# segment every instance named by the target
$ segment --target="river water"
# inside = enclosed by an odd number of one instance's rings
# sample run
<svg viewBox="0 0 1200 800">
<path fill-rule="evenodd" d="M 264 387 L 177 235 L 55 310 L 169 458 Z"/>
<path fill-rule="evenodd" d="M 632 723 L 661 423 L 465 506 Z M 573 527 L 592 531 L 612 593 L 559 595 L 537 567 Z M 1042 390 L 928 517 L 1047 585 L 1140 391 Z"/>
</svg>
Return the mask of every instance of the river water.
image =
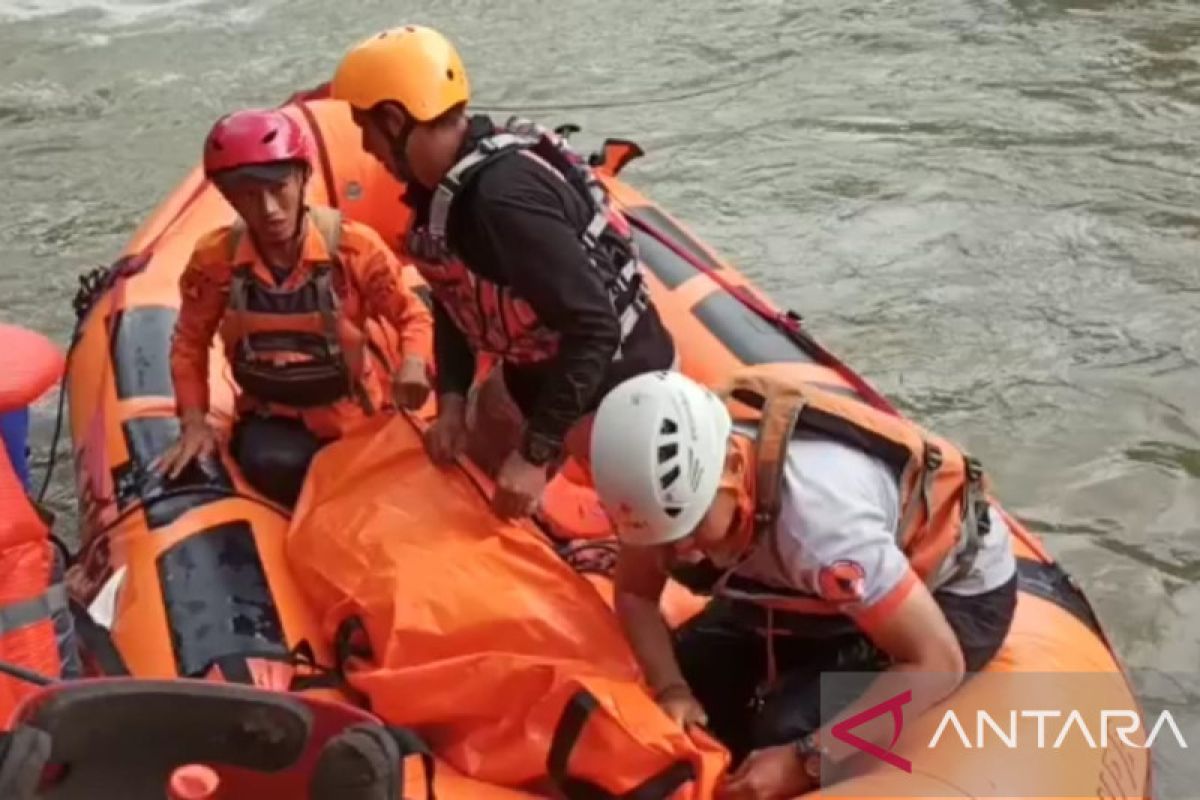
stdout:
<svg viewBox="0 0 1200 800">
<path fill-rule="evenodd" d="M 0 0 L 0 319 L 27 324 L 64 342 L 74 319 L 69 303 L 80 270 L 112 260 L 139 221 L 194 164 L 204 132 L 218 114 L 243 104 L 271 104 L 327 78 L 345 46 L 381 27 L 414 20 L 440 27 L 461 45 L 479 104 L 526 109 L 546 122 L 579 122 L 588 148 L 607 135 L 634 138 L 649 152 L 624 174 L 806 319 L 817 335 L 929 427 L 963 442 L 985 461 L 1008 508 L 1032 524 L 1085 587 L 1130 665 L 1192 671 L 1200 657 L 1200 380 L 1200 163 L 1200 3 L 1162 0 L 688 0 L 367 2 L 140 0 Z M 46 404 L 36 414 L 36 465 L 44 466 L 54 408 Z M 49 496 L 69 523 L 72 507 L 69 469 L 61 468 Z"/>
</svg>

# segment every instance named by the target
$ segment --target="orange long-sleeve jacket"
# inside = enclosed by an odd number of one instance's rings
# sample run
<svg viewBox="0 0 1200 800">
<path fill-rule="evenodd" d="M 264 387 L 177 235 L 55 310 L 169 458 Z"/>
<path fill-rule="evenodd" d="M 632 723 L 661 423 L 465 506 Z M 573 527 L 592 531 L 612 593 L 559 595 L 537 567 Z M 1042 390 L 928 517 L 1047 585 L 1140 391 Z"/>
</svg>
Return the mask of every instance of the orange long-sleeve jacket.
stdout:
<svg viewBox="0 0 1200 800">
<path fill-rule="evenodd" d="M 222 324 L 227 312 L 235 264 L 250 264 L 250 278 L 266 286 L 290 291 L 308 280 L 316 265 L 331 261 L 324 240 L 308 215 L 299 264 L 279 283 L 258 254 L 250 236 L 243 236 L 232 260 L 229 253 L 230 226 L 215 229 L 200 239 L 180 280 L 181 306 L 172 341 L 170 361 L 179 414 L 191 409 L 207 411 L 209 403 L 209 351 L 214 337 L 220 331 L 227 360 L 234 358 L 236 341 L 232 341 Z M 344 321 L 361 331 L 370 317 L 390 323 L 398 335 L 401 358 L 417 357 L 429 362 L 432 349 L 432 315 L 419 298 L 404 284 L 398 260 L 372 228 L 343 218 L 337 256 L 343 273 L 332 282 Z M 300 418 L 313 433 L 324 439 L 343 435 L 364 420 L 366 412 L 358 401 L 349 397 L 331 405 L 312 408 L 293 408 L 267 403 L 242 390 L 237 399 L 238 414 L 258 410 Z M 359 379 L 374 409 L 390 404 L 390 377 L 376 358 L 365 358 Z"/>
</svg>

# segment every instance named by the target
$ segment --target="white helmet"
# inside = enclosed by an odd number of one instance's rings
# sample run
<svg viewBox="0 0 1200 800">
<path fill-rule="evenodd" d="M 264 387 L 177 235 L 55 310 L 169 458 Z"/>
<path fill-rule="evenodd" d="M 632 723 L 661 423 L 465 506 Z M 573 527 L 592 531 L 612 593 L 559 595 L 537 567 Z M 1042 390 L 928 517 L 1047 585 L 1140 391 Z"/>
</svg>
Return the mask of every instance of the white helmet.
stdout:
<svg viewBox="0 0 1200 800">
<path fill-rule="evenodd" d="M 680 373 L 663 371 L 639 375 L 618 385 L 601 401 L 595 416 L 591 439 L 591 469 L 598 496 L 623 542 L 635 545 L 654 545 L 675 542 L 693 532 L 714 501 L 723 470 L 732 423 L 728 410 L 717 395 Z"/>
</svg>

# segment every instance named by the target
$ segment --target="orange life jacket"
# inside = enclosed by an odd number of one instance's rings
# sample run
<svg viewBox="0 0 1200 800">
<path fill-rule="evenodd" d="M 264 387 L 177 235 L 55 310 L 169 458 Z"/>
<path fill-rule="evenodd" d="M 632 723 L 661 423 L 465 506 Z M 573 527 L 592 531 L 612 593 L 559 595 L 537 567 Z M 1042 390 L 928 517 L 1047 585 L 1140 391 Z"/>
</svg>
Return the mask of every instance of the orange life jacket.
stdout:
<svg viewBox="0 0 1200 800">
<path fill-rule="evenodd" d="M 47 527 L 29 500 L 6 454 L 0 449 L 0 660 L 52 678 L 61 676 L 62 663 L 54 629 L 53 614 L 67 607 L 64 585 L 52 583 L 54 554 Z M 0 675 L 0 728 L 4 725 L 12 711 L 23 698 L 35 691 L 37 687 L 5 675 Z"/>
<path fill-rule="evenodd" d="M 592 222 L 578 235 L 593 268 L 602 274 L 613 304 L 620 318 L 622 345 L 649 303 L 628 222 L 609 203 L 606 193 L 586 163 L 558 135 L 534 123 L 513 119 L 494 135 L 479 140 L 474 149 L 452 167 L 433 193 L 428 223 L 410 228 L 405 247 L 434 295 L 477 353 L 487 353 L 516 364 L 536 363 L 552 358 L 557 352 L 559 335 L 545 326 L 528 303 L 511 289 L 481 277 L 452 252 L 447 240 L 447 224 L 453 202 L 467 184 L 498 159 L 516 152 L 535 161 L 572 187 L 593 210 Z M 620 358 L 620 345 L 613 358 Z"/>
<path fill-rule="evenodd" d="M 308 210 L 330 256 L 330 262 L 315 266 L 309 280 L 296 288 L 286 290 L 265 285 L 251 275 L 251 264 L 234 264 L 229 301 L 222 325 L 222 338 L 233 345 L 232 374 L 242 389 L 255 398 L 270 403 L 301 408 L 325 406 L 353 396 L 369 415 L 374 410 L 362 383 L 368 340 L 366 333 L 341 313 L 341 304 L 333 282 L 346 277 L 337 257 L 341 231 L 341 212 L 328 208 L 313 207 Z M 240 221 L 231 227 L 227 244 L 230 261 L 235 260 L 246 228 Z"/>
<path fill-rule="evenodd" d="M 753 468 L 747 471 L 746 484 L 752 496 L 752 514 L 743 515 L 741 535 L 746 546 L 736 565 L 722 572 L 707 564 L 700 569 L 681 568 L 677 577 L 695 590 L 754 603 L 775 610 L 808 616 L 835 613 L 833 606 L 812 595 L 789 588 L 770 586 L 736 576 L 736 569 L 757 545 L 779 541 L 774 534 L 780 512 L 788 447 L 796 434 L 813 434 L 851 446 L 880 459 L 895 476 L 900 494 L 900 521 L 895 533 L 897 545 L 907 556 L 916 574 L 933 590 L 968 573 L 990 524 L 984 474 L 978 461 L 947 440 L 927 432 L 913 422 L 876 409 L 839 386 L 819 385 L 805 378 L 805 365 L 756 365 L 738 371 L 720 391 L 736 423 L 753 424 L 757 432 L 752 446 Z M 773 551 L 777 563 L 784 563 L 777 547 Z"/>
</svg>

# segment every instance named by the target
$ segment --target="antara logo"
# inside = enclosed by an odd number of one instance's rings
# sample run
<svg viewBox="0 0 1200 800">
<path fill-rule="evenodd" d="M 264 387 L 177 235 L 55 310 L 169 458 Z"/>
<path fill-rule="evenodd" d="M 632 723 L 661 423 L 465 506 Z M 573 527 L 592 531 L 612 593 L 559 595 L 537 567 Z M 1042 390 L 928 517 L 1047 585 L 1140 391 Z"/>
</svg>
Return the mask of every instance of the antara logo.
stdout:
<svg viewBox="0 0 1200 800">
<path fill-rule="evenodd" d="M 1161 712 L 1142 745 L 1130 740 L 1126 735 L 1137 733 L 1141 728 L 1141 716 L 1134 711 L 1123 709 L 1104 709 L 1089 716 L 1098 723 L 1093 730 L 1089 725 L 1086 717 L 1075 709 L 1066 714 L 1057 709 L 1009 710 L 1007 717 L 1007 727 L 1002 727 L 992 715 L 983 710 L 977 710 L 975 716 L 975 739 L 971 740 L 954 710 L 947 710 L 928 746 L 932 749 L 950 728 L 968 750 L 983 748 L 991 737 L 1010 749 L 1018 748 L 1023 728 L 1029 735 L 1029 725 L 1022 725 L 1021 721 L 1036 719 L 1036 747 L 1043 750 L 1047 744 L 1047 721 L 1065 717 L 1058 730 L 1050 748 L 1059 749 L 1069 740 L 1085 741 L 1089 749 L 1104 749 L 1108 747 L 1110 726 L 1115 729 L 1116 736 L 1127 748 L 1146 749 L 1152 747 L 1164 728 L 1169 729 L 1180 748 L 1187 749 L 1188 745 L 1169 710 Z M 993 731 L 993 736 L 987 736 L 985 726 Z M 1119 720 L 1123 720 L 1128 724 L 1120 725 Z"/>
<path fill-rule="evenodd" d="M 1142 716 L 1136 712 L 1124 709 L 1106 709 L 1090 714 L 1096 725 L 1090 728 L 1087 717 L 1076 709 L 1066 713 L 1057 709 L 1010 710 L 1007 714 L 1007 726 L 1002 726 L 996 717 L 1005 718 L 1003 714 L 994 715 L 984 710 L 976 710 L 974 717 L 974 738 L 970 737 L 958 713 L 951 709 L 945 711 L 927 747 L 932 750 L 946 736 L 956 736 L 966 749 L 982 749 L 994 740 L 1013 750 L 1023 742 L 1038 749 L 1061 749 L 1064 743 L 1073 739 L 1085 743 L 1089 749 L 1106 749 L 1110 740 L 1110 728 L 1121 743 L 1130 748 L 1147 749 L 1153 746 L 1160 736 L 1169 733 L 1180 748 L 1187 749 L 1188 745 L 1170 711 L 1161 711 L 1142 744 L 1129 737 L 1142 729 Z M 903 706 L 912 700 L 912 690 L 906 690 L 890 698 L 833 725 L 830 730 L 833 737 L 900 770 L 912 773 L 912 762 L 892 751 L 904 728 Z M 892 737 L 886 748 L 853 734 L 853 729 L 889 713 L 892 720 Z M 1031 742 L 1031 729 L 1021 736 L 1022 730 L 1032 727 L 1036 730 L 1036 738 Z M 1062 722 L 1047 723 L 1064 718 Z M 1047 733 L 1056 734 L 1052 739 Z"/>
<path fill-rule="evenodd" d="M 831 733 L 834 737 L 880 760 L 906 772 L 912 772 L 912 765 L 910 761 L 894 753 L 889 749 L 896 744 L 903 729 L 904 721 L 902 707 L 912 699 L 911 689 L 905 691 L 850 717 L 832 726 Z M 862 739 L 849 731 L 880 716 L 886 713 L 892 713 L 893 735 L 887 749 L 882 748 L 878 744 Z"/>
</svg>

